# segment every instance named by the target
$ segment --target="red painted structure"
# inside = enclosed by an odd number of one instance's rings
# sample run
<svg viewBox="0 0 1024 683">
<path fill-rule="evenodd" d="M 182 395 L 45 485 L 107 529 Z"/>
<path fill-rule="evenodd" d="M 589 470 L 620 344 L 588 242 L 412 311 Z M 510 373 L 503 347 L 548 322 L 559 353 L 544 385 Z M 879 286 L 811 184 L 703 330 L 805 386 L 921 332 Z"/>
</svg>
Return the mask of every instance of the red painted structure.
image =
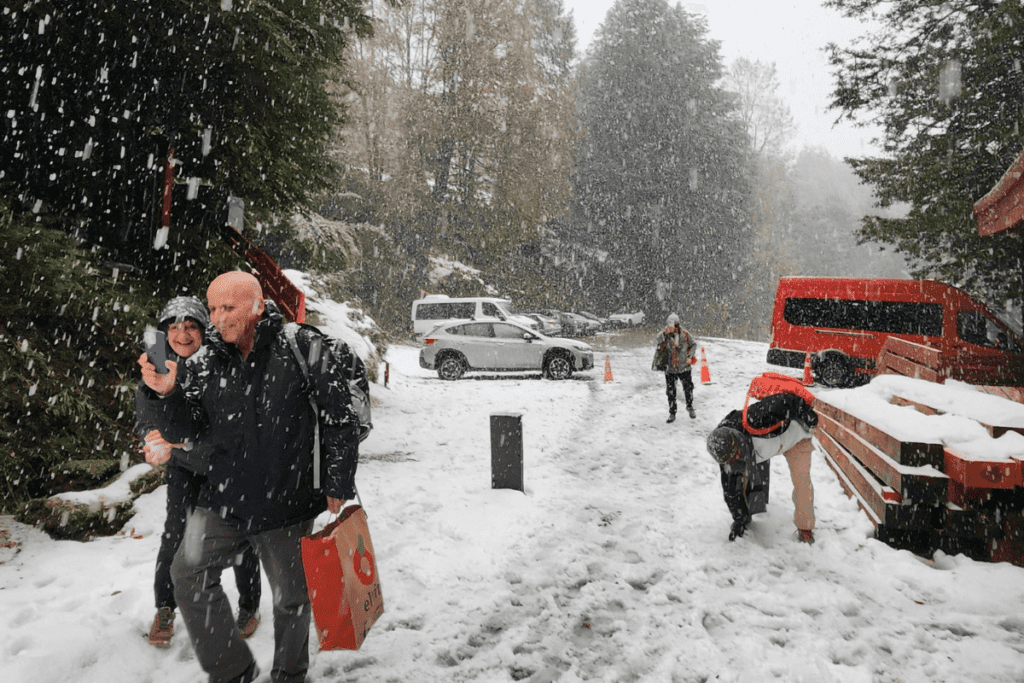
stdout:
<svg viewBox="0 0 1024 683">
<path fill-rule="evenodd" d="M 174 149 L 169 147 L 165 167 L 164 189 L 163 191 L 162 204 L 161 225 L 164 229 L 170 226 L 171 218 L 172 194 L 174 182 Z"/>
<path fill-rule="evenodd" d="M 978 223 L 978 232 L 980 236 L 989 236 L 1004 232 L 1024 225 L 1024 150 L 1004 174 L 998 183 L 981 199 L 974 204 L 973 213 Z"/>
<path fill-rule="evenodd" d="M 977 560 L 1008 561 L 1024 566 L 1024 465 L 1019 458 L 977 460 L 940 443 L 904 442 L 879 428 L 816 397 L 814 407 L 820 418 L 814 433 L 824 452 L 825 458 L 849 496 L 856 499 L 875 527 L 875 537 L 887 544 L 928 556 L 939 549 L 951 554 L 963 552 Z M 942 414 L 940 410 L 893 395 L 893 405 L 907 406 L 929 415 Z M 1015 427 L 990 427 L 990 433 L 1002 433 Z"/>
<path fill-rule="evenodd" d="M 265 297 L 272 299 L 277 304 L 285 318 L 290 321 L 301 323 L 305 322 L 305 294 L 287 278 L 275 261 L 234 228 L 225 224 L 222 228 L 225 239 L 239 255 L 243 257 L 252 268 L 262 287 Z"/>
<path fill-rule="evenodd" d="M 233 227 L 225 223 L 222 227 L 224 238 L 232 247 L 252 268 L 261 285 L 264 295 L 276 303 L 287 320 L 300 323 L 305 322 L 305 294 L 290 281 L 273 259 Z M 165 165 L 161 225 L 163 229 L 169 228 L 171 220 L 172 198 L 174 183 L 174 149 L 169 147 Z"/>
</svg>

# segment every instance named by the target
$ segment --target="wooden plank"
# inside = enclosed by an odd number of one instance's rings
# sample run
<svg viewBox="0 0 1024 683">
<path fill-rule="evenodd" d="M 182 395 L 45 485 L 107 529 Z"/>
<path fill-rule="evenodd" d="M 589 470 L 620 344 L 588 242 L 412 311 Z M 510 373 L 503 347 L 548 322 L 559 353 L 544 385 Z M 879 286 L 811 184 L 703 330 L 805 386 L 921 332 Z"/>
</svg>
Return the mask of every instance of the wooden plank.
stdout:
<svg viewBox="0 0 1024 683">
<path fill-rule="evenodd" d="M 890 399 L 890 403 L 900 406 L 907 406 L 912 407 L 920 413 L 931 416 L 936 415 L 941 415 L 945 414 L 944 412 L 926 405 L 894 394 Z"/>
<path fill-rule="evenodd" d="M 925 557 L 931 557 L 939 544 L 939 535 L 932 529 L 905 529 L 881 526 L 876 528 L 876 539 L 896 549 L 905 549 L 915 554 Z"/>
<path fill-rule="evenodd" d="M 1006 539 L 1020 542 L 1024 542 L 1024 513 L 1017 511 L 1004 512 L 1005 530 L 1005 535 Z"/>
<path fill-rule="evenodd" d="M 1024 566 L 1024 542 L 1007 540 L 997 540 L 991 542 L 991 551 L 988 559 L 992 562 L 1007 562 L 1019 566 Z"/>
<path fill-rule="evenodd" d="M 991 386 L 983 385 L 976 387 L 982 391 L 994 395 L 1000 396 L 1019 403 L 1024 403 L 1024 387 L 1006 386 Z"/>
<path fill-rule="evenodd" d="M 820 430 L 815 434 L 835 468 L 840 469 L 845 476 L 841 478 L 844 488 L 853 487 L 846 492 L 855 492 L 858 500 L 876 525 L 893 526 L 896 514 L 890 509 L 900 505 L 895 501 L 898 495 L 894 490 L 880 482 L 840 445 L 826 433 Z"/>
<path fill-rule="evenodd" d="M 947 502 L 948 488 L 948 476 L 930 467 L 910 467 L 899 464 L 855 433 L 826 415 L 819 415 L 818 429 L 822 429 L 841 445 L 884 484 L 892 488 L 901 499 L 896 502 L 915 503 L 924 503 L 928 505 L 943 505 Z"/>
<path fill-rule="evenodd" d="M 991 425 L 984 423 L 979 423 L 988 431 L 993 438 L 998 438 L 1011 431 L 1024 435 L 1024 427 L 1010 427 L 998 425 Z"/>
<path fill-rule="evenodd" d="M 821 415 L 826 415 L 858 434 L 866 441 L 901 465 L 916 467 L 929 465 L 942 472 L 944 462 L 943 444 L 934 444 L 911 442 L 903 442 L 880 429 L 825 402 L 819 398 L 815 398 L 814 409 Z"/>
<path fill-rule="evenodd" d="M 993 544 L 1001 542 L 980 537 L 963 536 L 938 532 L 935 535 L 935 548 L 940 549 L 948 555 L 954 555 L 963 554 L 976 561 L 990 561 Z"/>
<path fill-rule="evenodd" d="M 1018 227 L 1024 222 L 1024 152 L 1022 152 L 991 190 L 974 204 L 972 212 L 978 222 L 978 235 L 985 237 Z"/>
<path fill-rule="evenodd" d="M 965 487 L 984 489 L 1008 489 L 1024 485 L 1024 474 L 1019 460 L 1002 460 L 996 461 L 969 459 L 963 454 L 953 449 L 946 447 L 944 451 L 944 459 L 943 472 L 949 477 Z"/>
<path fill-rule="evenodd" d="M 883 349 L 880 355 L 879 365 L 885 374 L 894 374 L 939 383 L 943 383 L 945 379 L 944 375 L 933 368 L 893 354 Z"/>
<path fill-rule="evenodd" d="M 937 370 L 941 369 L 942 365 L 941 351 L 937 348 L 912 342 L 895 336 L 889 336 L 883 344 L 881 352 L 887 352 L 895 356 L 911 361 L 916 364 L 921 365 Z"/>
<path fill-rule="evenodd" d="M 947 535 L 966 538 L 976 538 L 999 539 L 1004 538 L 1004 530 L 994 517 L 993 511 L 978 508 L 974 509 L 967 509 L 952 503 L 948 503 L 941 508 L 942 513 L 939 525 L 941 532 Z"/>
<path fill-rule="evenodd" d="M 870 520 L 876 528 L 883 522 L 873 510 L 866 500 L 860 495 L 850 479 L 836 461 L 833 460 L 826 448 L 824 455 L 825 462 L 835 473 L 848 497 L 855 498 L 858 502 L 858 506 L 866 513 Z"/>
<path fill-rule="evenodd" d="M 946 415 L 945 411 L 939 410 L 918 402 L 895 395 L 890 398 L 890 403 L 895 405 L 912 407 L 919 412 L 926 415 Z M 1024 435 L 1024 427 L 1011 427 L 986 423 L 978 421 L 979 424 L 986 429 L 992 438 L 998 438 L 1008 432 L 1011 431 Z"/>
</svg>

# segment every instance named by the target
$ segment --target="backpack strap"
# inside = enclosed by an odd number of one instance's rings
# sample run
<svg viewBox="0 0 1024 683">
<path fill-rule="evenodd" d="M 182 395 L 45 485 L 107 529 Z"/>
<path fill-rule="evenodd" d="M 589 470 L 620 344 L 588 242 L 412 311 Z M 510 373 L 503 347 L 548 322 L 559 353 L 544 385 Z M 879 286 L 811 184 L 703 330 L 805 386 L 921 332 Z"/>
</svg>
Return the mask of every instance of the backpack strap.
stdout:
<svg viewBox="0 0 1024 683">
<path fill-rule="evenodd" d="M 320 488 L 320 471 L 321 463 L 320 440 L 320 429 L 319 408 L 310 390 L 309 395 L 309 403 L 314 412 L 314 442 L 313 465 L 313 486 L 315 490 Z M 307 361 L 301 352 L 297 340 L 297 333 L 298 325 L 294 323 L 287 323 L 284 327 L 284 332 L 308 386 L 309 382 L 309 369 Z M 314 351 L 313 345 L 311 342 L 310 356 L 312 359 Z"/>
</svg>

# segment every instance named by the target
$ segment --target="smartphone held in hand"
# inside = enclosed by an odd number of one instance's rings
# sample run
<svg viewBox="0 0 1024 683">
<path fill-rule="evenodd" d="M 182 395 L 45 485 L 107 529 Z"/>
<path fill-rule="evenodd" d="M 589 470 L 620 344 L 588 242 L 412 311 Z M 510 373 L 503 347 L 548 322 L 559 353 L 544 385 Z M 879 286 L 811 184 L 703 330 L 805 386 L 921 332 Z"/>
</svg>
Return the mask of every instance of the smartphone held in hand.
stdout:
<svg viewBox="0 0 1024 683">
<path fill-rule="evenodd" d="M 167 374 L 168 370 L 166 363 L 166 349 L 167 345 L 165 333 L 154 328 L 147 328 L 144 336 L 146 343 L 146 353 L 149 360 L 153 365 L 158 374 Z"/>
</svg>

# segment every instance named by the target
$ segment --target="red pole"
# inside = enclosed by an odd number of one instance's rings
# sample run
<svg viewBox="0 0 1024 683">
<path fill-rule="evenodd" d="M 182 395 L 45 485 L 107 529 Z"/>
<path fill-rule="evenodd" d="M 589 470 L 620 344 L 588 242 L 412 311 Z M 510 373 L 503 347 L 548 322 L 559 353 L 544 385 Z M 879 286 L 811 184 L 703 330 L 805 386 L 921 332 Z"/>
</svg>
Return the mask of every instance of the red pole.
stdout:
<svg viewBox="0 0 1024 683">
<path fill-rule="evenodd" d="M 169 147 L 165 168 L 165 177 L 163 197 L 162 227 L 166 228 L 170 226 L 171 218 L 171 208 L 172 192 L 174 181 L 173 161 L 174 153 L 174 149 Z"/>
</svg>

